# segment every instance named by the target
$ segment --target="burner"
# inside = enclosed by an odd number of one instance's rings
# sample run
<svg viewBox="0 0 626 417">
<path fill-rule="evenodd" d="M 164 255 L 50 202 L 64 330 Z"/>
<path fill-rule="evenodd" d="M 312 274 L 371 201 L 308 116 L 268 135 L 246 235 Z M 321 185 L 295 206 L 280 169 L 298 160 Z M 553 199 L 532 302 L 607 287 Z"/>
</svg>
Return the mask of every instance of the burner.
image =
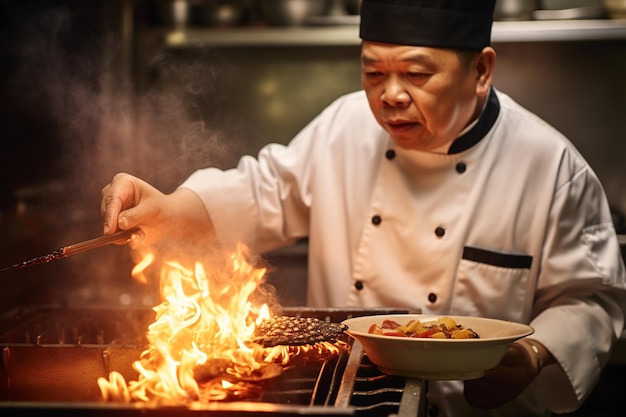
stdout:
<svg viewBox="0 0 626 417">
<path fill-rule="evenodd" d="M 158 407 L 146 404 L 116 404 L 104 402 L 97 385 L 97 378 L 118 370 L 129 381 L 137 378 L 132 366 L 146 347 L 145 340 L 129 330 L 134 321 L 144 330 L 151 319 L 151 311 L 104 309 L 43 309 L 15 315 L 8 329 L 0 336 L 3 358 L 0 374 L 0 410 L 7 414 L 49 415 L 55 411 L 64 416 L 82 415 L 99 416 L 184 416 L 188 414 L 219 417 L 228 416 L 344 416 L 348 415 L 369 417 L 394 416 L 418 416 L 424 405 L 424 382 L 383 374 L 369 361 L 360 344 L 343 333 L 343 326 L 336 324 L 347 318 L 363 315 L 400 313 L 388 310 L 294 309 L 285 310 L 270 327 L 281 324 L 299 334 L 301 326 L 308 323 L 312 329 L 298 340 L 312 342 L 319 331 L 327 339 L 345 343 L 351 349 L 341 349 L 338 354 L 277 368 L 270 365 L 255 377 L 260 387 L 255 398 L 192 404 L 187 407 Z M 196 370 L 199 378 L 221 372 L 220 363 L 215 366 Z"/>
</svg>

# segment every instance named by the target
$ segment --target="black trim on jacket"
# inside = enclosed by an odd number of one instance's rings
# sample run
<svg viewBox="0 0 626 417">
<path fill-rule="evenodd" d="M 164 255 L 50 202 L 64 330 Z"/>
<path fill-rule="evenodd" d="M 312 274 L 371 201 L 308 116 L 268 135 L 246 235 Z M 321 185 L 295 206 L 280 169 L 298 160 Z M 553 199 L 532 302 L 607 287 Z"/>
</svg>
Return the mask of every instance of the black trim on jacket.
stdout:
<svg viewBox="0 0 626 417">
<path fill-rule="evenodd" d="M 467 132 L 455 140 L 451 145 L 448 151 L 448 154 L 454 154 L 462 152 L 472 147 L 485 137 L 495 123 L 500 111 L 500 104 L 495 91 L 494 88 L 491 88 L 485 109 L 476 124 Z"/>
</svg>

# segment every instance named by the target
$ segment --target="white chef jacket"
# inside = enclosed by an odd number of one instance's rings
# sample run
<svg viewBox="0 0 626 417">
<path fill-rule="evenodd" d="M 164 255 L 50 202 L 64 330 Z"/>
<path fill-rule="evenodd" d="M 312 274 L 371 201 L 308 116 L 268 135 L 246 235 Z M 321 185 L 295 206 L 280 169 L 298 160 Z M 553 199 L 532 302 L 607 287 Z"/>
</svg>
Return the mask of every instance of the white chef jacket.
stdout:
<svg viewBox="0 0 626 417">
<path fill-rule="evenodd" d="M 308 304 L 319 307 L 393 307 L 420 309 L 423 313 L 482 316 L 527 323 L 535 328 L 534 336 L 552 352 L 561 366 L 547 366 L 533 384 L 517 399 L 500 410 L 484 412 L 470 408 L 462 398 L 462 381 L 429 382 L 429 405 L 438 408 L 440 416 L 507 415 L 540 415 L 546 411 L 563 412 L 575 409 L 591 391 L 624 325 L 624 267 L 605 194 L 594 172 L 569 141 L 541 119 L 521 107 L 508 96 L 494 89 L 477 124 L 454 142 L 447 154 L 399 149 L 372 116 L 364 91 L 350 93 L 336 100 L 298 134 L 289 145 L 269 144 L 256 157 L 244 156 L 235 169 L 225 171 L 209 168 L 195 172 L 181 185 L 196 192 L 208 209 L 220 240 L 226 245 L 242 241 L 260 253 L 309 237 Z"/>
</svg>

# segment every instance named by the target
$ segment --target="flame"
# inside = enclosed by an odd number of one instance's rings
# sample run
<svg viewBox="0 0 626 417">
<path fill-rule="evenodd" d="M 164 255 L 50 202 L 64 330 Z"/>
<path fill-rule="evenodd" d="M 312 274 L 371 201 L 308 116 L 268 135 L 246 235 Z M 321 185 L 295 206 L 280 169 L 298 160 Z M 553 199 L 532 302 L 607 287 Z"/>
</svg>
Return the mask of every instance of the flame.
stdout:
<svg viewBox="0 0 626 417">
<path fill-rule="evenodd" d="M 147 252 L 144 256 L 140 262 L 136 264 L 131 273 L 133 277 L 142 283 L 147 285 L 148 280 L 144 274 L 144 270 L 150 265 L 154 262 L 155 256 L 152 252 Z"/>
<path fill-rule="evenodd" d="M 160 290 L 162 302 L 152 309 L 156 312 L 155 320 L 147 329 L 148 347 L 132 366 L 138 373 L 138 380 L 127 382 L 122 375 L 114 371 L 106 378 L 99 378 L 98 383 L 104 400 L 118 402 L 140 401 L 168 405 L 179 405 L 196 401 L 209 402 L 248 396 L 259 390 L 258 385 L 245 381 L 246 376 L 253 380 L 268 363 L 288 364 L 295 356 L 325 352 L 337 353 L 340 348 L 330 343 L 322 342 L 307 346 L 280 346 L 265 348 L 253 342 L 256 325 L 272 315 L 268 304 L 253 301 L 255 292 L 264 281 L 267 268 L 257 268 L 247 261 L 248 251 L 241 243 L 228 258 L 225 266 L 207 269 L 198 261 L 190 269 L 174 261 L 164 262 L 160 272 Z M 145 255 L 133 269 L 133 276 L 142 282 L 147 283 L 145 271 L 156 259 L 152 253 Z"/>
<path fill-rule="evenodd" d="M 177 404 L 201 398 L 219 399 L 225 396 L 227 391 L 237 385 L 219 379 L 202 386 L 193 375 L 197 366 L 211 361 L 228 360 L 227 373 L 240 376 L 250 375 L 261 367 L 263 360 L 262 348 L 249 342 L 253 339 L 256 321 L 271 316 L 267 303 L 257 307 L 251 300 L 253 293 L 264 280 L 266 269 L 255 267 L 246 260 L 247 250 L 240 244 L 231 256 L 227 272 L 216 269 L 208 272 L 200 262 L 196 262 L 193 268 L 187 268 L 176 262 L 165 262 L 160 272 L 160 290 L 163 301 L 153 309 L 156 314 L 155 320 L 148 328 L 147 336 L 149 347 L 133 365 L 139 376 L 138 380 L 127 383 L 121 375 L 113 372 L 108 379 L 100 378 L 98 383 L 105 399 L 126 402 L 134 400 Z M 147 279 L 143 272 L 156 260 L 154 254 L 147 254 L 133 269 L 133 276 L 145 283 Z"/>
</svg>

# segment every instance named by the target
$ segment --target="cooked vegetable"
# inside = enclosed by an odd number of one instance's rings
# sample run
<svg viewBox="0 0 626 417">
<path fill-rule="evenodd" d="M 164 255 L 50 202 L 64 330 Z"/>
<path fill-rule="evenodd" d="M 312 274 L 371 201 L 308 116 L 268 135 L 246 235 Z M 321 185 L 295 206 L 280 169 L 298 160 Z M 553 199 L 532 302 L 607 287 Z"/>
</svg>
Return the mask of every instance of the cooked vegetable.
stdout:
<svg viewBox="0 0 626 417">
<path fill-rule="evenodd" d="M 420 338 L 462 339 L 466 339 L 479 338 L 479 335 L 469 328 L 465 328 L 450 317 L 442 317 L 435 320 L 426 322 L 422 322 L 418 320 L 411 320 L 404 325 L 392 320 L 385 320 L 379 325 L 375 323 L 370 326 L 368 333 L 373 334 L 390 336 Z"/>
</svg>

